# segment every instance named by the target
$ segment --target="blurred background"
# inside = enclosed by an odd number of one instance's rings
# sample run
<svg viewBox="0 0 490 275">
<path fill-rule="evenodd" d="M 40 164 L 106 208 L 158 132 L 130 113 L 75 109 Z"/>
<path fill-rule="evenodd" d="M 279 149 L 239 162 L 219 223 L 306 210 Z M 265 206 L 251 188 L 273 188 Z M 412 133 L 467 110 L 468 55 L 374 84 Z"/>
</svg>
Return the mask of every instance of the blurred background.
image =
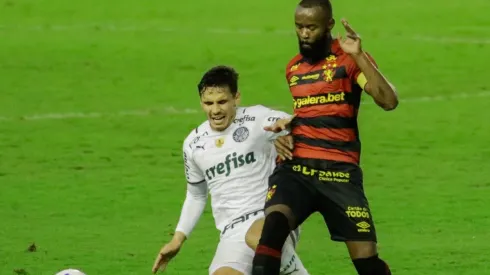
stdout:
<svg viewBox="0 0 490 275">
<path fill-rule="evenodd" d="M 178 219 L 186 188 L 181 152 L 183 138 L 206 117 L 200 113 L 196 85 L 203 73 L 216 64 L 232 65 L 239 71 L 243 104 L 262 104 L 291 112 L 292 104 L 284 74 L 286 64 L 297 52 L 293 15 L 297 1 L 230 1 L 216 0 L 190 1 L 0 0 L 0 274 L 22 274 L 49 275 L 69 266 L 79 268 L 89 274 L 150 274 L 154 259 L 162 244 L 170 239 Z M 385 113 L 365 95 L 359 118 L 363 146 L 362 161 L 366 190 L 376 222 L 381 253 L 396 274 L 418 275 L 489 274 L 490 211 L 490 150 L 487 144 L 490 137 L 490 88 L 487 63 L 490 57 L 490 2 L 485 0 L 455 1 L 400 1 L 372 0 L 368 1 L 333 1 L 334 15 L 338 23 L 334 33 L 341 32 L 340 19 L 344 16 L 362 37 L 364 49 L 373 55 L 382 71 L 397 87 L 401 102 L 397 110 Z M 343 244 L 331 242 L 321 217 L 315 214 L 304 226 L 298 252 L 311 274 L 356 274 Z M 170 265 L 166 274 L 206 274 L 219 238 L 208 207 L 193 235 Z"/>
</svg>

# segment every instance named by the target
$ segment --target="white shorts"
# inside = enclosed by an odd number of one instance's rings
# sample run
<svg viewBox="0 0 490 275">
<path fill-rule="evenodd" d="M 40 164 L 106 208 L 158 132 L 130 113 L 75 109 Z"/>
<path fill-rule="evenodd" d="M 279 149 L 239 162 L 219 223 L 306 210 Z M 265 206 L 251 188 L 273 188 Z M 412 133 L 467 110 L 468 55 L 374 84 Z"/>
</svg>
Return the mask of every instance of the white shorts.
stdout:
<svg viewBox="0 0 490 275">
<path fill-rule="evenodd" d="M 252 264 L 255 253 L 252 249 L 248 247 L 245 241 L 246 233 L 254 221 L 264 217 L 264 213 L 262 209 L 253 211 L 232 220 L 223 230 L 220 237 L 220 242 L 218 243 L 215 255 L 209 268 L 209 274 L 212 275 L 217 270 L 222 267 L 229 267 L 241 272 L 245 275 L 251 275 L 252 271 Z M 295 231 L 290 238 L 292 238 L 294 246 L 299 238 L 299 231 Z"/>
</svg>

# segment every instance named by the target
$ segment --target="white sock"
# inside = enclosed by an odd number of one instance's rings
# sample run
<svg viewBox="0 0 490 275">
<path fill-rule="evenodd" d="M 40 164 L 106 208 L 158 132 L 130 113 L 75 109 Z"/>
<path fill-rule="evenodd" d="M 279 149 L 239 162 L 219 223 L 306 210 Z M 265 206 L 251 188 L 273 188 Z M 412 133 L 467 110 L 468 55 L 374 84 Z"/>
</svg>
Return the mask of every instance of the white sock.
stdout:
<svg viewBox="0 0 490 275">
<path fill-rule="evenodd" d="M 292 238 L 297 238 L 295 232 L 289 236 L 284 245 L 282 251 L 281 263 L 280 274 L 283 275 L 309 275 L 309 274 L 303 265 L 300 259 L 295 250 L 295 242 Z"/>
</svg>

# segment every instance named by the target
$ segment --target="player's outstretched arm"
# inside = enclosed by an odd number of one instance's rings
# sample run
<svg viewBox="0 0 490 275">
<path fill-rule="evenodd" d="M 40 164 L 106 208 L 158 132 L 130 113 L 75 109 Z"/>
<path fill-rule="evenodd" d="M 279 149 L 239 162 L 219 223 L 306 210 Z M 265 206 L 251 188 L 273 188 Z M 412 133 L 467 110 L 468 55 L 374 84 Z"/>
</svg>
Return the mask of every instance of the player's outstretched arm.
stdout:
<svg viewBox="0 0 490 275">
<path fill-rule="evenodd" d="M 358 82 L 368 94 L 372 96 L 377 105 L 388 111 L 396 108 L 398 104 L 398 98 L 395 87 L 389 82 L 371 61 L 368 55 L 362 50 L 360 37 L 352 28 L 347 21 L 343 18 L 342 23 L 346 31 L 346 40 L 340 35 L 337 36 L 341 47 L 346 53 L 350 54 L 355 61 L 361 72 L 357 80 Z"/>
<path fill-rule="evenodd" d="M 164 245 L 157 256 L 151 271 L 155 274 L 157 271 L 164 271 L 171 259 L 177 255 L 185 241 L 192 232 L 204 211 L 207 199 L 207 187 L 206 182 L 199 182 L 201 183 L 188 184 L 186 198 L 183 205 L 179 221 L 174 235 L 171 241 Z"/>
<path fill-rule="evenodd" d="M 295 116 L 295 115 L 289 117 L 280 119 L 273 124 L 269 126 L 265 126 L 264 130 L 272 133 L 270 139 L 274 140 L 274 145 L 277 153 L 279 157 L 283 160 L 292 159 L 293 139 L 290 133 L 290 129 L 291 123 Z"/>
<path fill-rule="evenodd" d="M 265 131 L 267 139 L 274 142 L 274 145 L 278 156 L 283 160 L 292 159 L 293 139 L 290 133 L 290 128 L 292 121 L 296 115 L 291 115 L 287 113 L 277 110 L 269 109 L 267 113 L 263 122 L 263 130 Z"/>
<path fill-rule="evenodd" d="M 296 115 L 294 115 L 287 118 L 282 118 L 278 120 L 273 124 L 269 126 L 265 126 L 264 129 L 264 130 L 269 131 L 275 133 L 279 133 L 284 131 L 288 131 L 290 127 L 290 125 L 292 121 Z"/>
</svg>

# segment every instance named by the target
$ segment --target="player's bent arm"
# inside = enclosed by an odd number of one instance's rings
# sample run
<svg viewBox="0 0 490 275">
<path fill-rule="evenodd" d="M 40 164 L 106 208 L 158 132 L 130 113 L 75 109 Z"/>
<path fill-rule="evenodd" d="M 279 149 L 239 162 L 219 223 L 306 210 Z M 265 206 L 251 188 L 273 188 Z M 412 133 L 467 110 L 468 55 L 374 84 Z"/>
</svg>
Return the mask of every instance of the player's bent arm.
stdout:
<svg viewBox="0 0 490 275">
<path fill-rule="evenodd" d="M 352 56 L 355 61 L 361 72 L 356 79 L 361 88 L 363 88 L 368 94 L 372 96 L 377 105 L 387 111 L 393 110 L 397 107 L 398 103 L 398 98 L 395 87 L 387 80 L 371 61 L 368 56 L 365 52 L 361 52 L 360 54 Z"/>
<path fill-rule="evenodd" d="M 289 114 L 281 111 L 270 109 L 269 109 L 268 113 L 267 113 L 262 125 L 264 127 L 273 125 L 279 121 L 284 119 L 288 119 L 292 117 L 293 116 Z M 276 133 L 271 131 L 266 131 L 265 130 L 267 139 L 271 141 L 275 140 L 279 137 L 288 135 L 290 132 L 289 130 L 285 130 Z"/>
<path fill-rule="evenodd" d="M 187 239 L 194 229 L 200 218 L 205 208 L 207 200 L 207 186 L 206 182 L 201 182 L 199 183 L 188 183 L 187 187 L 187 191 L 186 198 L 182 207 L 181 213 L 180 217 L 173 240 L 181 244 Z"/>
</svg>

